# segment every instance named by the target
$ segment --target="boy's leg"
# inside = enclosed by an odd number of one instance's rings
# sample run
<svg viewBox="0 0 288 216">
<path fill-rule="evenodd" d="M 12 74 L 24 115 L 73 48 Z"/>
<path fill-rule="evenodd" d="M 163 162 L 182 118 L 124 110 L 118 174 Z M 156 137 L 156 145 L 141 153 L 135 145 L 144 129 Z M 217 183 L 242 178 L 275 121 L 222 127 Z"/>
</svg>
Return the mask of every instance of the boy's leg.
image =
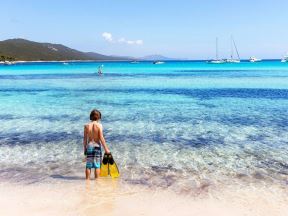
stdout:
<svg viewBox="0 0 288 216">
<path fill-rule="evenodd" d="M 86 175 L 86 180 L 90 180 L 91 169 L 87 168 L 86 169 L 85 173 Z"/>
<path fill-rule="evenodd" d="M 95 178 L 98 178 L 100 175 L 100 168 L 96 168 L 95 171 Z"/>
</svg>

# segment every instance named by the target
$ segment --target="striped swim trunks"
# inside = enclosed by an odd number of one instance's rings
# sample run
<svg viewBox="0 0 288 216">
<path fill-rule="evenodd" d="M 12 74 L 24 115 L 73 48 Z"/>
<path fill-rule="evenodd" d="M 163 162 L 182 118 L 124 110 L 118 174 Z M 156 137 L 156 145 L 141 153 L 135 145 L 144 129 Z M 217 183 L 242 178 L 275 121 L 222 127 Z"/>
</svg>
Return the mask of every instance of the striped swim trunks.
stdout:
<svg viewBox="0 0 288 216">
<path fill-rule="evenodd" d="M 86 164 L 86 168 L 91 169 L 91 168 L 100 169 L 102 159 L 102 155 L 101 146 L 97 143 L 90 142 L 87 146 L 86 152 L 87 156 Z"/>
</svg>

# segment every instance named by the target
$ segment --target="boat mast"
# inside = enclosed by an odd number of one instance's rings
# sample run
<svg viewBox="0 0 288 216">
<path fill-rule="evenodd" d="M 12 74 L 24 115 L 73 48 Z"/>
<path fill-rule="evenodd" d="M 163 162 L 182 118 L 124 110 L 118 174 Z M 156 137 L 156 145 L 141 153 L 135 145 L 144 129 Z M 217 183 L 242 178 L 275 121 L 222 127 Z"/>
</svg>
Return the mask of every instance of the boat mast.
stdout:
<svg viewBox="0 0 288 216">
<path fill-rule="evenodd" d="M 218 60 L 218 37 L 216 37 L 216 60 Z"/>
<path fill-rule="evenodd" d="M 237 47 L 235 42 L 232 36 L 233 43 L 237 54 L 237 55 L 239 61 L 240 59 Z"/>
<path fill-rule="evenodd" d="M 233 37 L 231 34 L 230 41 L 230 48 L 231 50 L 230 57 L 232 60 L 234 55 L 233 50 L 234 52 L 233 43 Z"/>
</svg>

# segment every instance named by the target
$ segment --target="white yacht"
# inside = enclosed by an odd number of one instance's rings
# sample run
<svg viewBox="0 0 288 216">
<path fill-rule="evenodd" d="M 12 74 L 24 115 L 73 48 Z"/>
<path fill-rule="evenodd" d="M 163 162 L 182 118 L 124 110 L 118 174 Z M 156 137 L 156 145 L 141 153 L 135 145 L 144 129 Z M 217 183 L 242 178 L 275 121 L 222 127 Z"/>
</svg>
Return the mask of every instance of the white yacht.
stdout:
<svg viewBox="0 0 288 216">
<path fill-rule="evenodd" d="M 153 64 L 164 64 L 166 62 L 160 61 L 154 61 Z"/>
<path fill-rule="evenodd" d="M 224 61 L 227 63 L 240 63 L 240 59 L 225 59 Z"/>
<path fill-rule="evenodd" d="M 233 36 L 231 36 L 231 51 L 230 58 L 228 59 L 223 60 L 227 63 L 240 63 L 240 59 L 237 47 L 235 42 L 233 38 Z M 234 48 L 237 54 L 237 58 L 234 58 Z"/>
<path fill-rule="evenodd" d="M 288 62 L 288 52 L 281 60 L 281 62 L 286 63 L 284 62 Z"/>
<path fill-rule="evenodd" d="M 250 57 L 249 61 L 252 62 L 259 62 L 263 60 L 261 59 L 257 59 L 257 58 L 253 56 L 251 57 Z"/>
<path fill-rule="evenodd" d="M 217 60 L 212 60 L 208 61 L 208 63 L 213 64 L 220 64 L 225 63 L 225 61 L 221 59 Z"/>
<path fill-rule="evenodd" d="M 207 63 L 214 64 L 220 64 L 225 63 L 223 59 L 219 59 L 218 54 L 218 38 L 216 38 L 216 58 L 212 60 L 207 61 Z"/>
</svg>

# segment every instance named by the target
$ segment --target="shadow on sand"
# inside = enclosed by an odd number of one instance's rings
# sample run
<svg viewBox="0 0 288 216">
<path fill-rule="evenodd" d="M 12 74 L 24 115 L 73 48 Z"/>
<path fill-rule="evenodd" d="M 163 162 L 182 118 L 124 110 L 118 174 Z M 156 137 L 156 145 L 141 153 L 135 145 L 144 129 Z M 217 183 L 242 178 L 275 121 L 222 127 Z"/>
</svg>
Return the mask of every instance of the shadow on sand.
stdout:
<svg viewBox="0 0 288 216">
<path fill-rule="evenodd" d="M 74 176 L 70 176 L 56 175 L 50 175 L 50 177 L 55 179 L 70 180 L 85 180 L 85 177 Z"/>
</svg>

